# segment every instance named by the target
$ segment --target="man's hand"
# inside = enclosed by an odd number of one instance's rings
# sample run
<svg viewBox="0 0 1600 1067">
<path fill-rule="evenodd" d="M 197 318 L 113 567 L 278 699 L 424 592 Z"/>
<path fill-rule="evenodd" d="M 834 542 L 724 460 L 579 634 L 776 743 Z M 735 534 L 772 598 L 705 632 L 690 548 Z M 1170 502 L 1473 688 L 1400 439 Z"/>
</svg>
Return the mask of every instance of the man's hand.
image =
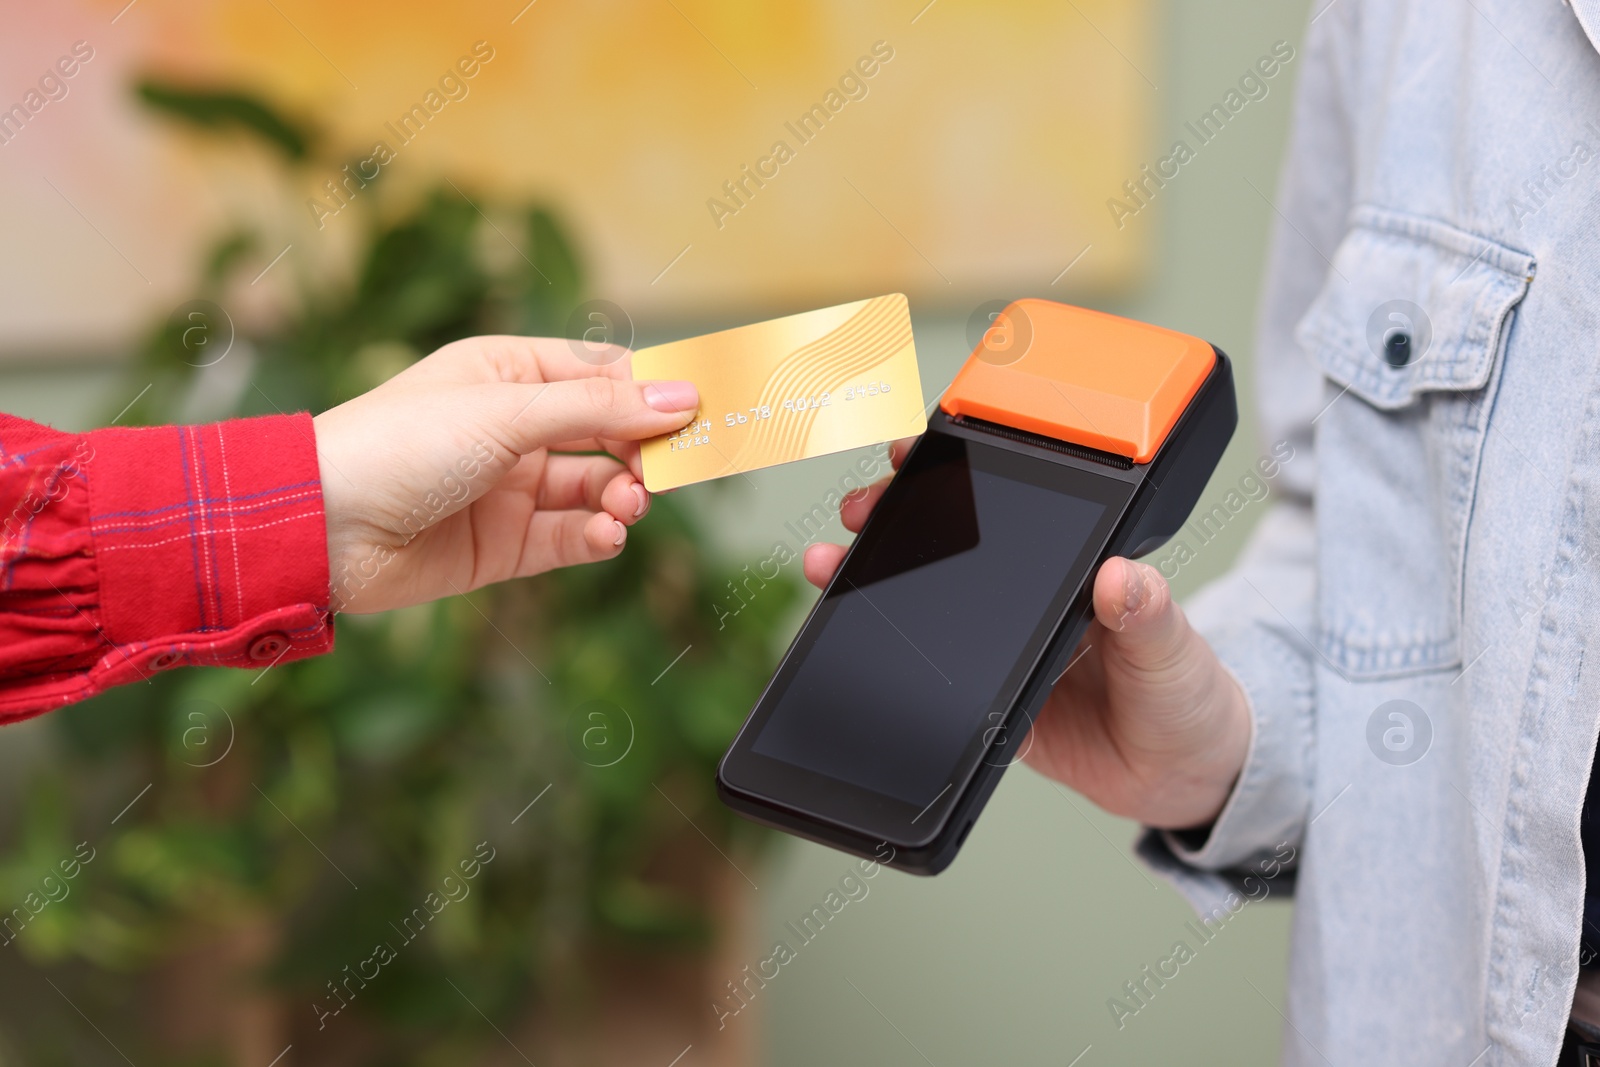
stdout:
<svg viewBox="0 0 1600 1067">
<path fill-rule="evenodd" d="M 374 612 L 423 602 L 562 566 L 608 559 L 621 552 L 628 530 L 649 508 L 636 442 L 683 427 L 698 408 L 698 394 L 688 382 L 633 382 L 628 353 L 619 349 L 599 360 L 590 344 L 581 360 L 569 340 L 508 337 L 473 337 L 447 345 L 371 391 L 314 418 L 327 523 L 333 608 L 341 611 Z"/>
<path fill-rule="evenodd" d="M 1204 640 L 1189 625 L 1158 571 L 1146 564 L 1115 557 L 1102 566 L 1094 581 L 1095 617 L 1070 668 L 1055 687 L 1025 743 L 1026 761 L 1039 771 L 1070 786 L 1106 810 L 1157 827 L 1180 829 L 1205 826 L 1219 814 L 1245 761 L 1252 728 L 1246 697 Z M 831 578 L 846 553 L 840 545 L 820 544 L 809 547 L 803 561 L 807 578 L 821 587 Z M 845 527 L 859 533 L 887 483 L 881 482 L 848 499 L 840 511 Z M 897 469 L 912 442 L 897 442 L 891 456 Z"/>
</svg>

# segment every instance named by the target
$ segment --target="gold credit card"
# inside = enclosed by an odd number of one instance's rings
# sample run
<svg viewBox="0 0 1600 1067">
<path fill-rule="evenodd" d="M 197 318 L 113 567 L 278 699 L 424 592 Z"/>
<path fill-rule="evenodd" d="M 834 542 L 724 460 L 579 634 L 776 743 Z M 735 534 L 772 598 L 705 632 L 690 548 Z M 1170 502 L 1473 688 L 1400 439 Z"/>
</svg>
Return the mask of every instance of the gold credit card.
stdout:
<svg viewBox="0 0 1600 1067">
<path fill-rule="evenodd" d="M 635 379 L 679 379 L 694 382 L 702 400 L 695 420 L 679 432 L 642 443 L 644 485 L 653 492 L 796 460 L 922 434 L 926 421 L 907 300 L 901 293 L 883 296 L 790 316 L 635 351 L 632 364 Z"/>
</svg>

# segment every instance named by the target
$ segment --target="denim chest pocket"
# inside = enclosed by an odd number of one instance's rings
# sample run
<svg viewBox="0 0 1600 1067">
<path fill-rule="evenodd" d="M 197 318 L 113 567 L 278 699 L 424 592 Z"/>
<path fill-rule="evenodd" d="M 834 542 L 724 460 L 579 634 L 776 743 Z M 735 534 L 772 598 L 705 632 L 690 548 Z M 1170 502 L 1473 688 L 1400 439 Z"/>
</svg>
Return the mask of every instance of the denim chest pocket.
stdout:
<svg viewBox="0 0 1600 1067">
<path fill-rule="evenodd" d="M 1348 677 L 1389 677 L 1459 666 L 1463 567 L 1481 453 L 1510 320 L 1534 275 L 1533 257 L 1438 221 L 1367 206 L 1352 213 L 1351 226 L 1334 255 L 1327 282 L 1297 328 L 1297 341 L 1328 378 L 1328 402 L 1315 421 L 1317 460 L 1316 509 L 1319 565 L 1317 639 L 1325 658 Z"/>
</svg>

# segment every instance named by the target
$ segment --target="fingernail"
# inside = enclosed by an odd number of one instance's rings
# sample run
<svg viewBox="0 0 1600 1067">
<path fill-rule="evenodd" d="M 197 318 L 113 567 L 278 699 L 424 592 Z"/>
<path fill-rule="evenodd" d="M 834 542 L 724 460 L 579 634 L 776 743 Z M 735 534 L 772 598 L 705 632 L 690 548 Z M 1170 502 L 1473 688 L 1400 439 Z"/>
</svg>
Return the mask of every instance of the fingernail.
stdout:
<svg viewBox="0 0 1600 1067">
<path fill-rule="evenodd" d="M 614 541 L 614 545 L 619 547 L 623 545 L 626 539 L 627 533 L 626 527 L 620 522 L 615 522 L 617 533 Z"/>
<path fill-rule="evenodd" d="M 699 402 L 698 390 L 693 383 L 686 381 L 659 381 L 646 383 L 643 391 L 647 404 L 656 411 L 669 412 L 694 411 L 698 406 Z"/>
<path fill-rule="evenodd" d="M 648 493 L 642 485 L 636 482 L 632 485 L 632 490 L 637 502 L 636 508 L 634 512 L 634 517 L 639 517 L 643 515 L 648 507 L 649 499 Z"/>
</svg>

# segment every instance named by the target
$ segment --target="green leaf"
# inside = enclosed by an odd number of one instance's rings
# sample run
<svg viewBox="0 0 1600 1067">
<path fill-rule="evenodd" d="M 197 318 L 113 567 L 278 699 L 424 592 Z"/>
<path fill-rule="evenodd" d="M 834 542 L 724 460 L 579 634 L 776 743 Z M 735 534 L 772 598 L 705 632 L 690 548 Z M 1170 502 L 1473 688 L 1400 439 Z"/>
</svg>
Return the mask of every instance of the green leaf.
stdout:
<svg viewBox="0 0 1600 1067">
<path fill-rule="evenodd" d="M 258 248 L 258 235 L 252 230 L 240 229 L 233 231 L 213 243 L 206 260 L 202 275 L 206 283 L 216 285 L 224 281 L 235 267 Z"/>
<path fill-rule="evenodd" d="M 135 93 L 142 102 L 159 112 L 207 130 L 240 130 L 257 136 L 279 150 L 289 159 L 298 161 L 308 157 L 313 137 L 310 131 L 293 123 L 272 107 L 253 95 L 234 89 L 184 86 L 147 77 L 136 85 Z"/>
<path fill-rule="evenodd" d="M 619 879 L 614 883 L 600 887 L 594 904 L 599 917 L 612 930 L 630 937 L 657 943 L 703 945 L 710 943 L 711 931 L 705 915 L 696 903 L 686 900 L 678 893 L 634 879 Z"/>
</svg>

